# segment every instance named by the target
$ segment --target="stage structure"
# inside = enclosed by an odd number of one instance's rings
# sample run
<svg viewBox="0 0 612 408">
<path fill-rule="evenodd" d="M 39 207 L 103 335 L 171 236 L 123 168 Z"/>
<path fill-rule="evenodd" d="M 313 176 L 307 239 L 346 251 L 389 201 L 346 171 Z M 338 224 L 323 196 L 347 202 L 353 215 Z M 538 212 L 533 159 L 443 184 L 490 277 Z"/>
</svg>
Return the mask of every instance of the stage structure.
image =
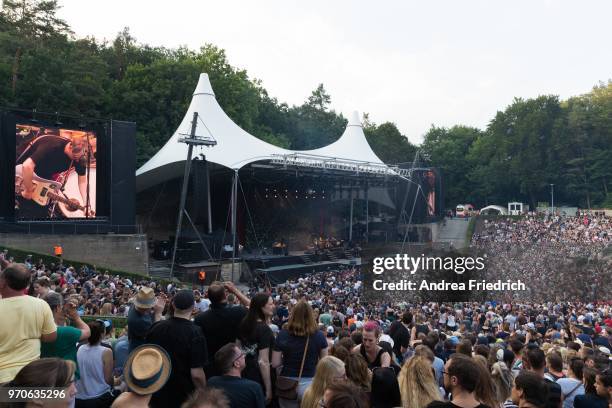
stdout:
<svg viewBox="0 0 612 408">
<path fill-rule="evenodd" d="M 245 175 L 265 171 L 275 174 L 294 172 L 296 176 L 312 177 L 315 181 L 324 179 L 335 187 L 335 196 L 323 194 L 323 198 L 331 201 L 344 198 L 344 193 L 348 192 L 347 198 L 350 202 L 350 214 L 349 239 L 352 239 L 353 219 L 353 202 L 355 198 L 365 200 L 365 230 L 369 225 L 369 202 L 374 199 L 368 194 L 387 183 L 404 184 L 406 193 L 414 194 L 414 202 L 406 223 L 411 224 L 417 196 L 425 196 L 417 175 L 431 170 L 427 168 L 403 168 L 385 164 L 372 150 L 365 137 L 358 113 L 353 113 L 343 134 L 335 142 L 317 149 L 298 151 L 281 148 L 263 141 L 243 130 L 230 119 L 217 102 L 207 74 L 201 74 L 188 110 L 173 136 L 168 141 L 154 156 L 136 172 L 137 191 L 142 191 L 180 177 L 188 152 L 188 146 L 180 142 L 181 136 L 188 133 L 193 124 L 192 117 L 197 113 L 210 136 L 217 144 L 206 149 L 207 179 L 210 167 L 227 169 L 232 173 L 230 206 L 232 243 L 230 249 L 234 260 L 239 244 L 236 239 L 238 195 L 242 186 L 240 182 L 240 170 L 246 171 Z M 384 190 L 379 201 L 389 203 L 394 202 Z M 195 154 L 203 155 L 204 151 L 197 150 Z M 208 229 L 212 232 L 210 215 Z M 288 192 L 286 188 L 284 196 L 288 199 Z M 205 189 L 210 190 L 210 182 Z M 193 149 L 201 149 L 200 145 Z M 402 214 L 407 212 L 402 208 Z"/>
</svg>

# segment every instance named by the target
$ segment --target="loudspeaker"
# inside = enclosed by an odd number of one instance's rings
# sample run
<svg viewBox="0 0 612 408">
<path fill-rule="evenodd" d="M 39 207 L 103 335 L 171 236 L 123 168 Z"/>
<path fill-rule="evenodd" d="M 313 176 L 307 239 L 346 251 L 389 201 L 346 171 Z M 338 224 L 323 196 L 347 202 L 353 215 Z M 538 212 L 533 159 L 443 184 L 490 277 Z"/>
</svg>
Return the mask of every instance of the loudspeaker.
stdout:
<svg viewBox="0 0 612 408">
<path fill-rule="evenodd" d="M 110 205 L 111 225 L 135 226 L 135 196 L 136 186 L 135 182 L 136 162 L 136 124 L 132 122 L 114 121 L 110 121 L 110 152 L 111 156 L 109 162 L 111 165 L 110 173 L 111 177 L 110 190 Z"/>
</svg>

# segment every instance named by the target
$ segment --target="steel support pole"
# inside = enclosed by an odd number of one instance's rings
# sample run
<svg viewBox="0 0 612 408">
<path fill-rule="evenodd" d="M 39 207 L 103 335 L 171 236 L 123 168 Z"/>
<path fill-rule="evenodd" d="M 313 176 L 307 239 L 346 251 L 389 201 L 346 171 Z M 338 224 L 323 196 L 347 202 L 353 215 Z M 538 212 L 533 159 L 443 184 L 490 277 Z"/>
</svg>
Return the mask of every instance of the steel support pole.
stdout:
<svg viewBox="0 0 612 408">
<path fill-rule="evenodd" d="M 349 227 L 349 241 L 352 241 L 353 235 L 353 200 L 354 202 L 353 195 L 353 191 L 349 189 L 350 201 L 350 208 Z"/>
<path fill-rule="evenodd" d="M 365 202 L 366 212 L 365 216 L 366 226 L 366 240 L 365 238 L 366 243 L 369 242 L 369 186 L 367 182 L 366 181 L 365 192 Z"/>
<path fill-rule="evenodd" d="M 232 225 L 231 223 L 232 231 L 232 253 L 231 276 L 232 282 L 234 282 L 235 261 L 236 251 L 236 238 L 237 222 L 236 218 L 237 214 L 237 200 L 238 196 L 237 192 L 238 180 L 238 169 L 235 169 L 233 184 L 232 189 Z"/>
<path fill-rule="evenodd" d="M 208 161 L 205 161 L 206 167 L 206 173 L 207 195 L 207 208 L 208 224 L 207 222 L 208 228 L 208 234 L 212 234 L 213 230 L 212 221 L 211 198 L 210 187 L 210 181 L 209 168 Z"/>
<path fill-rule="evenodd" d="M 188 153 L 185 165 L 183 182 L 180 200 L 178 217 L 173 250 L 172 257 L 170 276 L 172 279 L 173 275 L 179 238 L 181 231 L 182 219 L 185 206 L 188 188 L 191 163 L 193 151 L 193 145 L 188 142 Z M 195 132 L 197 124 L 197 119 L 198 113 L 194 112 L 190 136 L 195 139 Z"/>
</svg>

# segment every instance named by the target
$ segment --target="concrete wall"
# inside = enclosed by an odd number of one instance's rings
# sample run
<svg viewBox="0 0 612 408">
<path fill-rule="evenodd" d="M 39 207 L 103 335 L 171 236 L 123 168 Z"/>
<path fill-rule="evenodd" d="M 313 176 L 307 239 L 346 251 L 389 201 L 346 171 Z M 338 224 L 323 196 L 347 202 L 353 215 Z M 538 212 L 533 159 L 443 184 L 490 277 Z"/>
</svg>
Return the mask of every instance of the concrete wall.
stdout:
<svg viewBox="0 0 612 408">
<path fill-rule="evenodd" d="M 144 275 L 148 275 L 148 252 L 146 235 L 117 235 L 113 234 L 101 235 L 61 235 L 0 233 L 0 243 L 9 247 L 26 251 L 28 250 L 39 253 L 53 255 L 53 247 L 58 244 L 62 246 L 64 259 L 95 264 L 100 267 L 106 267 Z"/>
</svg>

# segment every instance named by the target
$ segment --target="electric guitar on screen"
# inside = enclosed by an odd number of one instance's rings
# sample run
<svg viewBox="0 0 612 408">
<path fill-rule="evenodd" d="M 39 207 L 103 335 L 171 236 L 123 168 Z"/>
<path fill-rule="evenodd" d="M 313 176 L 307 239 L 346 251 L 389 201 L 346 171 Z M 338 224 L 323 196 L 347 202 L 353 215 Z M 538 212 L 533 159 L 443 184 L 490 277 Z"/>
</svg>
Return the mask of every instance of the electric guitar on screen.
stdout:
<svg viewBox="0 0 612 408">
<path fill-rule="evenodd" d="M 34 188 L 31 200 L 42 206 L 47 206 L 53 202 L 58 202 L 64 204 L 67 210 L 73 212 L 78 210 L 85 211 L 85 207 L 81 205 L 77 199 L 64 197 L 60 192 L 61 188 L 61 184 L 55 181 L 45 179 L 34 174 L 33 176 L 32 183 Z M 22 164 L 16 166 L 15 171 L 15 191 L 16 195 L 21 197 L 24 190 L 25 192 L 25 186 L 23 182 L 23 173 Z"/>
</svg>

